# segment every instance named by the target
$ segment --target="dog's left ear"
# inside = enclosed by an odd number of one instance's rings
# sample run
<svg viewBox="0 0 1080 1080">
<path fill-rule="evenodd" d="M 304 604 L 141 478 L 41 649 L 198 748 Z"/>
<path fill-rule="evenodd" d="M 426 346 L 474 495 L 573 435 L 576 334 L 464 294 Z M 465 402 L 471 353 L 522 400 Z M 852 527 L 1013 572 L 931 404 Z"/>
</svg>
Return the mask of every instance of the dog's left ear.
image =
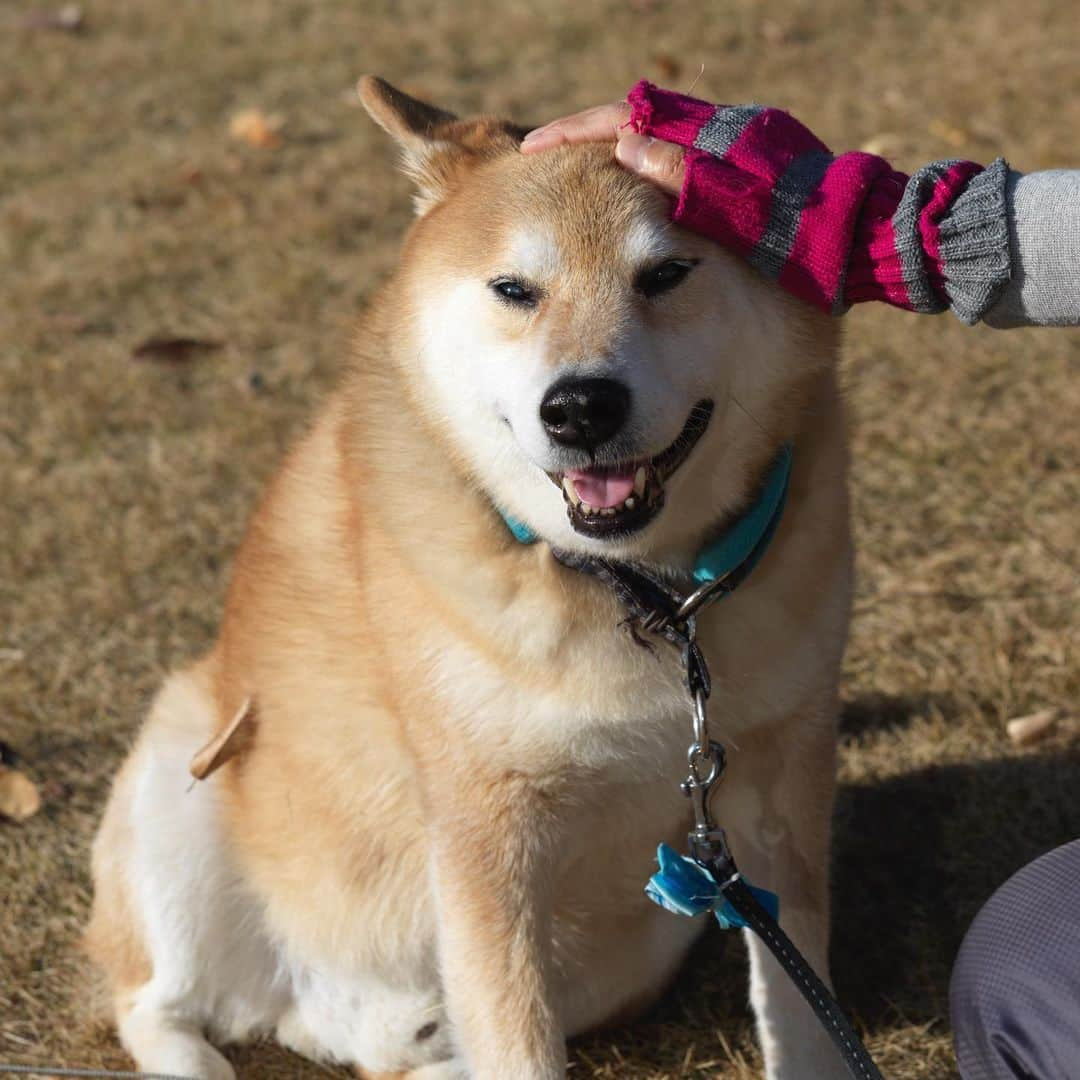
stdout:
<svg viewBox="0 0 1080 1080">
<path fill-rule="evenodd" d="M 462 121 L 450 113 L 413 98 L 376 76 L 365 75 L 360 80 L 357 88 L 362 104 L 375 122 L 396 140 L 402 152 L 403 169 L 416 185 L 415 203 L 418 215 L 424 214 L 445 197 L 472 165 L 484 158 L 511 148 L 519 141 L 525 131 L 505 122 L 488 118 Z"/>
</svg>

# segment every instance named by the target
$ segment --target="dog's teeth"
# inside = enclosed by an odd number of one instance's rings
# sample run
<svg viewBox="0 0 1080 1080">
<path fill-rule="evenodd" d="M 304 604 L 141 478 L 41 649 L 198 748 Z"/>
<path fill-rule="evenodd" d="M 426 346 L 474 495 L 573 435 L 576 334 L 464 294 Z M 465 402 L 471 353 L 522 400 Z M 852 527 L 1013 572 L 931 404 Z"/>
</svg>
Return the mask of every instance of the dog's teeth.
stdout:
<svg viewBox="0 0 1080 1080">
<path fill-rule="evenodd" d="M 633 496 L 627 498 L 623 504 L 622 508 L 626 510 L 631 510 L 635 507 L 636 503 Z"/>
<path fill-rule="evenodd" d="M 601 513 L 605 516 L 612 516 L 616 513 L 616 509 L 612 507 L 605 508 L 601 508 Z"/>
<path fill-rule="evenodd" d="M 634 488 L 636 495 L 643 496 L 646 489 L 647 475 L 645 467 L 639 467 L 635 473 Z"/>
<path fill-rule="evenodd" d="M 586 515 L 590 515 L 595 512 L 593 507 L 587 503 L 581 502 L 580 507 L 581 512 Z"/>
<path fill-rule="evenodd" d="M 576 491 L 576 488 L 573 481 L 569 477 L 563 479 L 563 488 L 572 505 L 577 506 L 581 504 L 581 500 Z"/>
</svg>

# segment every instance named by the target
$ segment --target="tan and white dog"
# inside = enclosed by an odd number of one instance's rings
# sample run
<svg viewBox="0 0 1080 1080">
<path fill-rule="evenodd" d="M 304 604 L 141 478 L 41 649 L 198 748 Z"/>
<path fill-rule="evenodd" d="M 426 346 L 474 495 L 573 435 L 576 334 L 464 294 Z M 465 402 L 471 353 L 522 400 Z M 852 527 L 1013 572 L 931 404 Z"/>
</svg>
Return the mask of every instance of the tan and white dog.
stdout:
<svg viewBox="0 0 1080 1080">
<path fill-rule="evenodd" d="M 650 564 L 682 583 L 697 551 L 745 509 L 781 443 L 795 444 L 789 505 L 773 544 L 744 587 L 702 616 L 698 634 L 714 673 L 713 715 L 733 748 L 715 810 L 748 877 L 781 895 L 783 925 L 825 976 L 828 931 L 827 865 L 834 776 L 836 693 L 851 591 L 844 421 L 835 378 L 835 323 L 773 287 L 732 255 L 670 224 L 666 198 L 615 165 L 609 147 L 567 148 L 527 158 L 518 152 L 519 129 L 496 119 L 459 121 L 369 78 L 360 87 L 368 112 L 400 143 L 419 207 L 397 270 L 363 319 L 348 375 L 274 479 L 238 553 L 219 640 L 206 658 L 168 679 L 115 785 L 94 849 L 95 902 L 87 945 L 107 974 L 120 1037 L 144 1071 L 219 1080 L 235 1073 L 214 1046 L 269 1032 L 304 1055 L 416 1080 L 553 1080 L 566 1072 L 566 1037 L 630 1016 L 660 995 L 708 920 L 673 917 L 643 895 L 659 840 L 684 849 L 689 809 L 677 785 L 685 773 L 689 704 L 675 648 L 643 649 L 621 624 L 625 613 L 603 583 L 558 564 L 551 548 Z M 843 1075 L 839 1059 L 785 975 L 751 938 L 752 997 L 769 1077 L 819 1079 Z M 495 507 L 528 524 L 542 542 L 518 544 Z"/>
</svg>

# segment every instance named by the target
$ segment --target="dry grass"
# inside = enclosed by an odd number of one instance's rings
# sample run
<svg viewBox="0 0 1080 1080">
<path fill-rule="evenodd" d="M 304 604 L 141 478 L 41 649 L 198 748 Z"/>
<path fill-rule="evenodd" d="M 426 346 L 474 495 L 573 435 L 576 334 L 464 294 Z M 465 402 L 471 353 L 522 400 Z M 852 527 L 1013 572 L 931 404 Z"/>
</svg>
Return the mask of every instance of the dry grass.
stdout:
<svg viewBox="0 0 1080 1080">
<path fill-rule="evenodd" d="M 17 4 L 0 8 L 0 537 L 0 736 L 17 745 L 47 794 L 47 810 L 22 828 L 0 824 L 0 1059 L 123 1065 L 115 1043 L 85 1020 L 86 980 L 74 946 L 88 903 L 87 843 L 113 770 L 162 672 L 205 646 L 215 627 L 228 560 L 261 484 L 337 369 L 353 314 L 392 262 L 408 210 L 406 185 L 391 172 L 389 148 L 343 95 L 361 71 L 376 70 L 443 103 L 540 118 L 619 94 L 640 74 L 685 87 L 703 62 L 702 95 L 786 105 L 838 147 L 880 138 L 902 166 L 956 154 L 986 160 L 1003 150 L 1020 169 L 1079 163 L 1080 71 L 1064 24 L 1074 17 L 1068 0 L 1028 0 L 1021 20 L 1005 4 L 796 0 L 762 9 L 751 0 L 676 6 L 656 0 L 531 3 L 477 0 L 466 8 L 432 2 L 90 2 L 82 35 L 16 29 Z M 995 884 L 1036 853 L 1078 834 L 1075 621 L 1080 338 L 1064 331 L 998 333 L 882 310 L 851 315 L 847 356 L 856 429 L 855 505 L 862 565 L 847 682 L 837 839 L 835 965 L 838 986 L 893 1080 L 935 1080 L 956 1075 L 948 1041 L 947 972 L 965 925 Z M 624 1078 L 754 1076 L 740 947 L 715 935 L 650 1021 L 579 1047 L 572 1076 Z M 132 346 L 162 331 L 223 340 L 225 348 L 178 367 L 131 361 Z M 229 115 L 251 105 L 285 117 L 282 146 L 260 150 L 227 140 Z M 1004 721 L 1049 705 L 1063 711 L 1058 734 L 1031 752 L 1010 748 Z M 269 1047 L 239 1052 L 247 1077 L 316 1076 L 324 1071 Z"/>
</svg>

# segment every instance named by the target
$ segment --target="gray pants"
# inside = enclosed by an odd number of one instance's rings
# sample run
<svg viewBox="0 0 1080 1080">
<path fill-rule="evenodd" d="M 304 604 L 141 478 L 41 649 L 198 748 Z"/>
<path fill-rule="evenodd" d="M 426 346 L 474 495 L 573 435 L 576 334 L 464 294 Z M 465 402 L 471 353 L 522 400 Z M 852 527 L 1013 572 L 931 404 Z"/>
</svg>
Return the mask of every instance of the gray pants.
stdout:
<svg viewBox="0 0 1080 1080">
<path fill-rule="evenodd" d="M 965 1080 L 1067 1080 L 1080 1077 L 1080 839 L 1056 849 L 1025 866 L 993 895 L 976 917 L 961 946 L 952 977 L 950 991 L 953 1030 L 960 1071 Z"/>
</svg>

